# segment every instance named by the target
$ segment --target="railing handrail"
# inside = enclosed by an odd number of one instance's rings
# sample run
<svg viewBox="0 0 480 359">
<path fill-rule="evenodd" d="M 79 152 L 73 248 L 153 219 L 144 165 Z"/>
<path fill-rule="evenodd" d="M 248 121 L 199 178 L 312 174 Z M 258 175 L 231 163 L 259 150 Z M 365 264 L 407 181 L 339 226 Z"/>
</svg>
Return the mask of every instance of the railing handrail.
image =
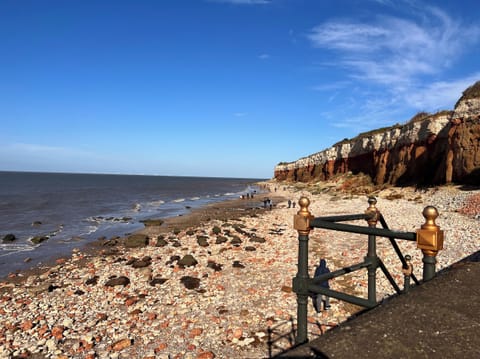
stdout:
<svg viewBox="0 0 480 359">
<path fill-rule="evenodd" d="M 299 199 L 300 210 L 294 217 L 294 226 L 298 233 L 299 244 L 298 267 L 297 275 L 293 279 L 293 290 L 297 295 L 297 333 L 295 339 L 296 345 L 307 341 L 307 305 L 309 294 L 322 294 L 369 308 L 377 305 L 376 296 L 376 271 L 379 267 L 397 292 L 401 294 L 401 290 L 379 257 L 376 252 L 376 236 L 388 238 L 401 262 L 405 280 L 405 292 L 409 283 L 410 276 L 419 285 L 411 270 L 411 266 L 403 256 L 395 240 L 400 239 L 417 242 L 417 248 L 421 249 L 424 255 L 423 261 L 424 265 L 423 276 L 424 281 L 431 279 L 435 274 L 436 255 L 443 247 L 443 231 L 434 223 L 439 211 L 430 206 L 426 207 L 422 213 L 427 221 L 415 232 L 402 232 L 390 230 L 383 216 L 375 206 L 377 201 L 373 196 L 368 199 L 369 206 L 365 213 L 359 214 L 319 217 L 315 218 L 308 210 L 310 202 L 305 196 Z M 368 252 L 363 262 L 329 273 L 324 274 L 313 279 L 308 276 L 308 248 L 309 232 L 315 228 L 321 228 L 352 233 L 368 235 Z M 368 299 L 358 297 L 326 288 L 318 284 L 325 281 L 364 268 L 368 269 Z M 362 219 L 368 221 L 368 227 L 342 223 L 337 223 Z M 379 221 L 383 228 L 375 228 Z"/>
</svg>

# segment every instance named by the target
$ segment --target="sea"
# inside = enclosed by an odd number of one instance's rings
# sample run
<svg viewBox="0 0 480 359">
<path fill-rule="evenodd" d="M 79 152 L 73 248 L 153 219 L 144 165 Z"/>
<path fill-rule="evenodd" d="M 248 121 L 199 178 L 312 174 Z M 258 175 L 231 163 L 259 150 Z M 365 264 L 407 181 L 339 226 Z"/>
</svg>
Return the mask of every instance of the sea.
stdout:
<svg viewBox="0 0 480 359">
<path fill-rule="evenodd" d="M 70 254 L 74 248 L 79 248 L 101 237 L 123 236 L 143 228 L 141 220 L 155 218 L 167 218 L 186 214 L 190 210 L 213 203 L 237 198 L 248 193 L 261 193 L 262 189 L 255 184 L 265 179 L 220 178 L 132 175 L 13 172 L 0 172 L 0 279 L 5 276 L 49 261 L 60 256 Z M 49 239 L 37 244 L 32 243 L 32 238 L 41 236 Z M 3 238 L 12 233 L 16 239 L 11 242 L 4 242 Z"/>
</svg>

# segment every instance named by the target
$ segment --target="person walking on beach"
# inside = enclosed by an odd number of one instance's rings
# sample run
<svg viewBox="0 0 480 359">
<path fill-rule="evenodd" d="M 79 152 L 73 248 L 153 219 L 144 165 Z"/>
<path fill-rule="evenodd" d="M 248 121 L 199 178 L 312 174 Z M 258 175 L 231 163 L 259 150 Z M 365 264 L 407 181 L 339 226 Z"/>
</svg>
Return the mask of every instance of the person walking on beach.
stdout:
<svg viewBox="0 0 480 359">
<path fill-rule="evenodd" d="M 319 313 L 322 309 L 322 302 L 324 310 L 330 309 L 329 297 L 321 294 L 313 294 L 312 297 L 313 305 L 316 312 Z M 314 278 L 319 277 L 319 276 L 330 272 L 329 268 L 326 265 L 326 259 L 321 259 L 319 264 L 314 273 Z M 330 288 L 328 280 L 327 280 L 320 283 L 319 285 L 324 288 Z"/>
<path fill-rule="evenodd" d="M 269 200 L 269 208 L 271 211 L 273 206 L 273 202 L 270 198 Z"/>
<path fill-rule="evenodd" d="M 288 208 L 291 208 L 292 202 L 289 198 L 288 203 Z"/>
</svg>

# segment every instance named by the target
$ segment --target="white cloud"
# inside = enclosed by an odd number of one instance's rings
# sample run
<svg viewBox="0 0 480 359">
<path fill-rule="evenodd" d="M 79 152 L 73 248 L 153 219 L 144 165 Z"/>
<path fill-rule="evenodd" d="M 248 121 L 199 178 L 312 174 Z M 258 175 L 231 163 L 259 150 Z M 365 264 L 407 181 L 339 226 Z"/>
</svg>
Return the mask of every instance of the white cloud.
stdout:
<svg viewBox="0 0 480 359">
<path fill-rule="evenodd" d="M 468 44 L 479 40 L 480 30 L 478 26 L 467 26 L 454 21 L 448 14 L 437 8 L 429 7 L 423 20 L 406 19 L 388 16 L 379 16 L 376 21 L 370 24 L 349 20 L 329 21 L 313 28 L 308 37 L 314 47 L 333 50 L 340 55 L 340 65 L 351 72 L 351 77 L 384 85 L 394 85 L 398 82 L 402 84 L 415 82 L 418 76 L 435 74 L 452 65 Z"/>
<path fill-rule="evenodd" d="M 447 109 L 453 109 L 453 107 L 445 108 L 445 104 L 454 104 L 461 96 L 463 91 L 468 87 L 480 80 L 480 71 L 474 74 L 463 78 L 450 81 L 439 81 L 427 84 L 405 95 L 406 101 L 414 108 L 426 110 L 430 112 Z"/>
<path fill-rule="evenodd" d="M 261 54 L 257 57 L 262 60 L 266 60 L 270 58 L 270 56 L 271 55 L 267 54 L 263 53 L 265 54 Z"/>
<path fill-rule="evenodd" d="M 409 18 L 377 15 L 372 22 L 367 23 L 352 19 L 330 20 L 313 28 L 308 36 L 313 47 L 330 51 L 334 56 L 333 60 L 323 60 L 330 67 L 335 67 L 341 71 L 347 79 L 311 87 L 317 91 L 331 91 L 340 90 L 343 85 L 354 95 L 354 103 L 343 97 L 343 106 L 336 114 L 332 126 L 344 128 L 359 132 L 407 121 L 410 114 L 419 111 L 433 112 L 444 109 L 451 109 L 466 88 L 480 79 L 480 72 L 455 77 L 449 76 L 447 70 L 453 67 L 471 46 L 480 42 L 480 26 L 464 24 L 437 7 L 418 8 L 420 4 L 404 2 L 415 15 Z M 388 1 L 376 1 L 388 6 L 394 6 Z"/>
</svg>

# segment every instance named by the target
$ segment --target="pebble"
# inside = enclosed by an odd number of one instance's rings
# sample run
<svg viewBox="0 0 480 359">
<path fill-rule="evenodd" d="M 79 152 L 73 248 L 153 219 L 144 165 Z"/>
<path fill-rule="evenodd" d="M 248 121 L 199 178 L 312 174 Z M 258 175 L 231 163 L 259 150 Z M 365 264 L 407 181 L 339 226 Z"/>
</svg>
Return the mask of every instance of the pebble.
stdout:
<svg viewBox="0 0 480 359">
<path fill-rule="evenodd" d="M 296 297 L 290 286 L 297 270 L 298 232 L 292 227 L 293 217 L 299 209 L 287 208 L 286 203 L 279 202 L 276 209 L 254 217 L 246 217 L 236 221 L 220 221 L 212 219 L 193 231 L 176 233 L 182 246 L 165 245 L 126 249 L 118 246 L 115 254 L 88 258 L 88 264 L 80 265 L 79 259 L 88 256 L 77 249 L 71 259 L 59 262 L 43 275 L 29 277 L 23 286 L 0 282 L 0 303 L 3 326 L 0 330 L 0 357 L 21 355 L 27 351 L 48 353 L 50 357 L 150 358 L 259 358 L 268 356 L 268 329 L 272 330 L 273 339 L 291 332 L 292 322 L 296 316 Z M 446 234 L 444 248 L 437 257 L 437 270 L 449 265 L 480 249 L 480 229 L 478 223 L 480 191 L 462 191 L 454 187 L 444 187 L 420 193 L 411 188 L 394 189 L 402 192 L 403 198 L 392 201 L 387 199 L 388 189 L 377 194 L 377 205 L 390 227 L 403 231 L 415 231 L 424 223 L 423 208 L 428 205 L 435 205 L 441 213 L 436 221 Z M 326 258 L 329 268 L 333 270 L 361 261 L 366 254 L 366 236 L 315 229 L 309 235 L 309 268 L 311 276 L 320 258 Z M 368 206 L 366 196 L 354 196 L 332 201 L 332 194 L 312 194 L 305 190 L 298 192 L 289 187 L 276 193 L 298 201 L 301 195 L 307 195 L 311 202 L 309 209 L 314 216 L 362 213 Z M 310 338 L 342 323 L 359 308 L 331 298 L 331 310 L 317 315 L 310 304 L 308 309 Z M 331 288 L 365 297 L 367 290 L 366 272 L 358 271 L 331 281 Z M 403 277 L 400 263 L 387 239 L 377 238 L 377 252 L 392 275 L 403 285 Z M 411 254 L 416 278 L 422 277 L 422 255 L 413 242 L 397 241 L 403 254 Z M 389 283 L 382 275 L 377 275 L 378 301 L 394 293 Z M 197 233 L 214 233 L 229 240 L 216 242 L 214 237 L 209 237 L 208 246 L 198 245 Z M 147 268 L 136 268 L 126 264 L 131 258 L 140 258 L 149 264 Z M 178 260 L 187 256 L 197 262 L 193 265 L 179 265 Z M 291 344 L 285 339 L 274 351 L 288 348 Z M 354 224 L 366 225 L 361 221 Z"/>
</svg>

